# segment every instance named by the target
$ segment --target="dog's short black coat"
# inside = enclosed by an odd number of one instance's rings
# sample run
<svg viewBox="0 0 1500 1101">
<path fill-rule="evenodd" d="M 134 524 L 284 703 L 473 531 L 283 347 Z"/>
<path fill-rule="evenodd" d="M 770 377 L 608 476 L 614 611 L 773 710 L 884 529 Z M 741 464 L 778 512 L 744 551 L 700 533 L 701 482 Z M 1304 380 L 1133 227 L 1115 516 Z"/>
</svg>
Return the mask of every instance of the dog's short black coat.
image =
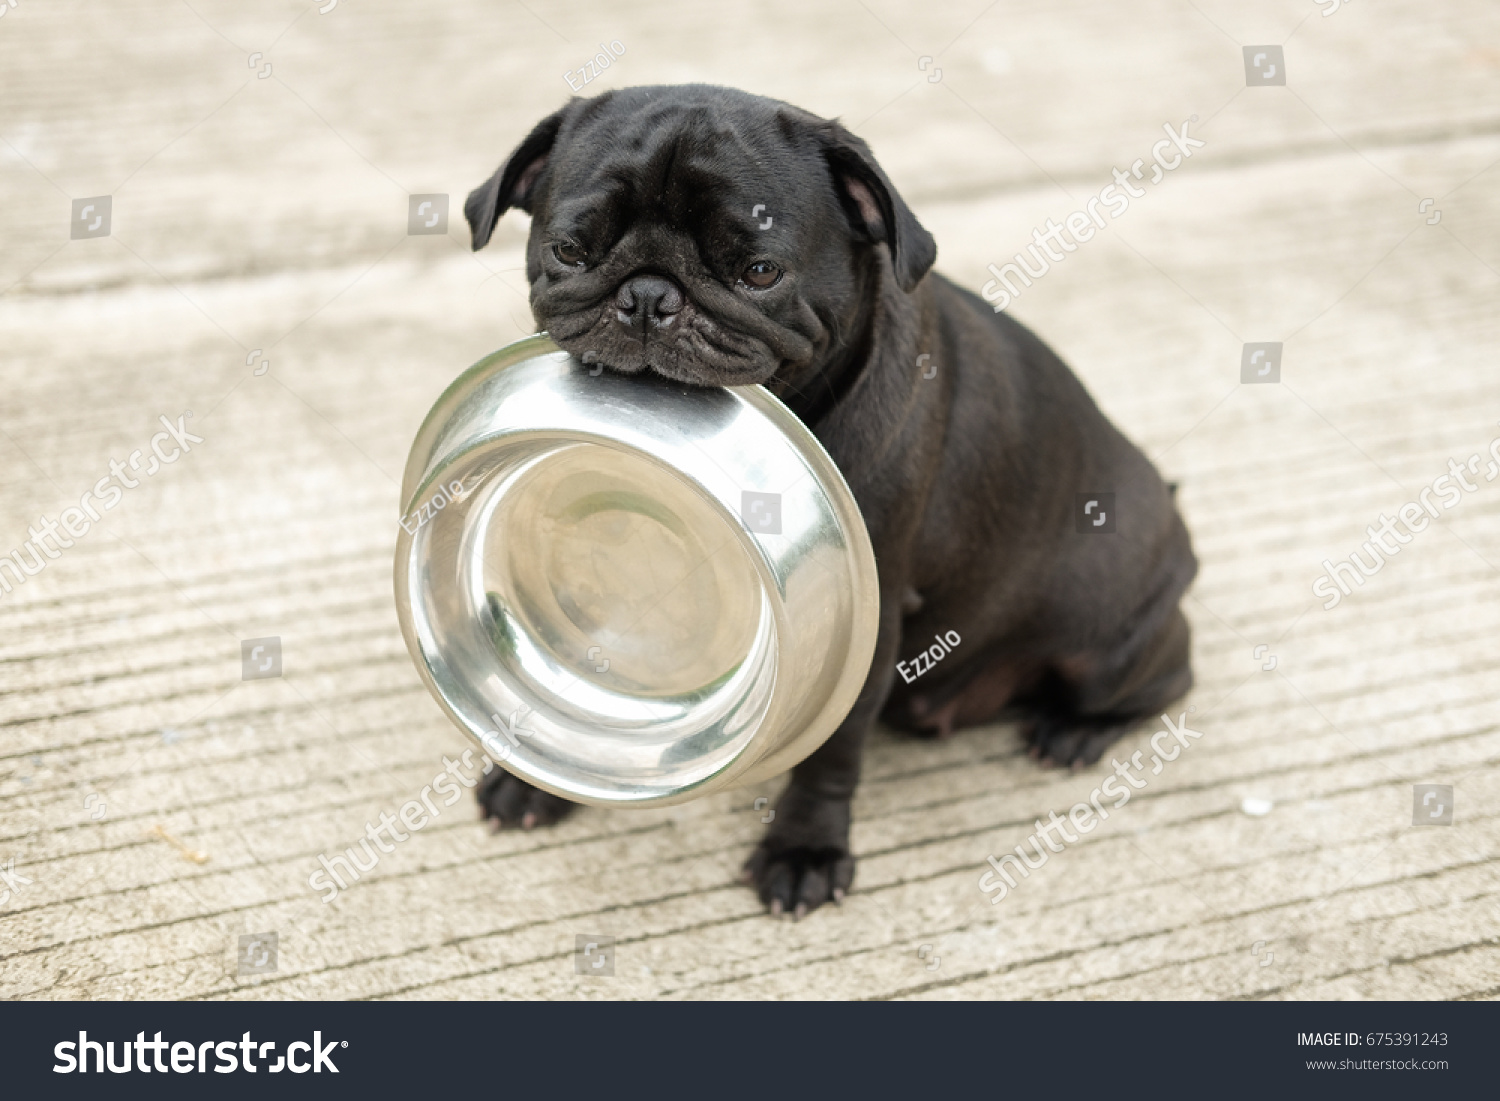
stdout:
<svg viewBox="0 0 1500 1101">
<path fill-rule="evenodd" d="M 878 563 L 881 606 L 878 645 L 863 691 L 844 722 L 822 747 L 796 768 L 745 871 L 772 912 L 802 913 L 843 895 L 853 879 L 849 816 L 866 736 L 877 716 L 905 729 L 938 733 L 1003 717 L 1021 718 L 1035 758 L 1075 766 L 1090 764 L 1126 729 L 1180 697 L 1191 685 L 1188 626 L 1178 603 L 1198 568 L 1171 492 L 1146 457 L 1113 427 L 1061 359 L 1021 324 L 933 272 L 937 248 L 861 140 L 839 125 L 784 103 L 725 88 L 694 85 L 631 88 L 573 101 L 541 122 L 465 204 L 475 250 L 485 246 L 499 217 L 512 206 L 532 214 L 526 260 L 534 318 L 565 350 L 621 373 L 646 371 L 699 385 L 765 384 L 808 424 L 839 465 L 865 516 Z M 545 825 L 572 805 L 499 771 L 479 793 L 484 813 L 504 824 Z M 908 685 L 895 666 L 952 629 L 963 641 L 941 664 Z M 1113 493 L 1112 533 L 1080 532 L 1078 495 Z"/>
</svg>

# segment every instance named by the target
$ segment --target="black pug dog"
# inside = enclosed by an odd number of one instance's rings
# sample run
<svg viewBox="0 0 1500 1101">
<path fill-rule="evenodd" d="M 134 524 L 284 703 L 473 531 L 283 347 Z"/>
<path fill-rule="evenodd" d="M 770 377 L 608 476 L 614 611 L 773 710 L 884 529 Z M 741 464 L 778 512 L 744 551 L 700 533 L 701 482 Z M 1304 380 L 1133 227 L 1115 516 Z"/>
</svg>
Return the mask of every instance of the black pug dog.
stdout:
<svg viewBox="0 0 1500 1101">
<path fill-rule="evenodd" d="M 782 102 L 712 85 L 633 87 L 571 102 L 541 122 L 465 204 L 474 250 L 486 245 L 501 214 L 514 206 L 532 215 L 526 260 L 534 318 L 566 351 L 625 375 L 646 371 L 699 386 L 766 385 L 810 427 L 838 464 L 863 511 L 878 562 L 881 611 L 876 653 L 858 702 L 828 741 L 793 770 L 768 830 L 744 870 L 770 912 L 800 915 L 848 891 L 855 871 L 848 833 L 864 743 L 877 716 L 902 729 L 948 735 L 955 727 L 1019 717 L 1034 758 L 1076 767 L 1090 764 L 1134 722 L 1157 714 L 1191 687 L 1189 629 L 1178 603 L 1198 567 L 1171 492 L 1147 458 L 1115 429 L 1057 355 L 1022 325 L 931 270 L 937 249 L 863 142 L 839 125 Z M 498 769 L 479 793 L 483 813 L 504 825 L 553 823 L 573 806 Z M 916 655 L 951 630 L 962 643 L 931 669 Z"/>
</svg>

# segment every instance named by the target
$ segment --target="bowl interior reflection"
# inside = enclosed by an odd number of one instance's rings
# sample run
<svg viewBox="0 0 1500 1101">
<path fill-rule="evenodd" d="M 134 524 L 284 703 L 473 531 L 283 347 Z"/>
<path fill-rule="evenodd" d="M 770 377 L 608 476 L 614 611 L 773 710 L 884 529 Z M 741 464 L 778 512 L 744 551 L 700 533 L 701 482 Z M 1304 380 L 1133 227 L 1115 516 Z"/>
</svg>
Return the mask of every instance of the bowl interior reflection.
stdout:
<svg viewBox="0 0 1500 1101">
<path fill-rule="evenodd" d="M 580 442 L 529 464 L 495 503 L 481 541 L 483 587 L 557 664 L 596 686 L 636 698 L 704 697 L 730 678 L 749 653 L 761 616 L 760 581 L 727 518 L 678 476 L 631 452 Z"/>
</svg>

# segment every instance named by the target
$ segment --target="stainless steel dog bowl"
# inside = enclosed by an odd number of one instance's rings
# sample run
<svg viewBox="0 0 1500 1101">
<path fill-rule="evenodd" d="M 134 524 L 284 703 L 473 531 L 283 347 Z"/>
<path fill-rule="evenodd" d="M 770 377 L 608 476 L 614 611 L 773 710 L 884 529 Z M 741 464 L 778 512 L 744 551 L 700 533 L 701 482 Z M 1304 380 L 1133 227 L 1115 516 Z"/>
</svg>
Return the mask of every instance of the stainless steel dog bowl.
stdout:
<svg viewBox="0 0 1500 1101">
<path fill-rule="evenodd" d="M 773 776 L 802 760 L 830 735 L 855 701 L 873 656 L 878 620 L 877 568 L 862 517 L 840 473 L 810 431 L 761 386 L 708 389 L 588 368 L 541 334 L 509 346 L 475 364 L 443 393 L 418 432 L 405 470 L 395 568 L 397 608 L 406 644 L 427 686 L 449 717 L 509 771 L 554 794 L 593 805 L 666 805 Z"/>
</svg>

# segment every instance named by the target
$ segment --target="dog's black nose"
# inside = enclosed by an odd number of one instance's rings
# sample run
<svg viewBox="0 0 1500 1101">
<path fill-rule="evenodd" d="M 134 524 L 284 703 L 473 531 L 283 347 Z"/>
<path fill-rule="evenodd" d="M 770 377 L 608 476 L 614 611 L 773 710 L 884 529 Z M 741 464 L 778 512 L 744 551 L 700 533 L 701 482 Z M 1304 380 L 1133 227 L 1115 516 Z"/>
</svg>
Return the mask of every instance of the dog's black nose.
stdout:
<svg viewBox="0 0 1500 1101">
<path fill-rule="evenodd" d="M 643 337 L 649 329 L 668 325 L 682 308 L 684 301 L 681 289 L 671 280 L 657 275 L 638 275 L 629 279 L 619 287 L 615 300 L 618 320 L 626 326 L 640 332 Z"/>
</svg>

